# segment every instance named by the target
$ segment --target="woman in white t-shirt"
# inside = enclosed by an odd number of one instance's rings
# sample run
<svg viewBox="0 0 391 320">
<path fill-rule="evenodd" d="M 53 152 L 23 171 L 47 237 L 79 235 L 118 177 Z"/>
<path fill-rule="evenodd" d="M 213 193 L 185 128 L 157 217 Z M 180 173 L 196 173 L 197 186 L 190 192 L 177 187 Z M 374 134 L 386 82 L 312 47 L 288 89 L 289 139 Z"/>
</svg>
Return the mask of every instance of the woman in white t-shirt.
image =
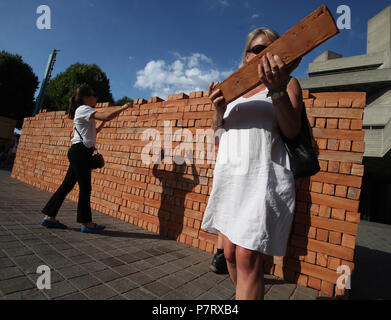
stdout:
<svg viewBox="0 0 391 320">
<path fill-rule="evenodd" d="M 44 226 L 50 228 L 59 228 L 64 229 L 68 227 L 56 220 L 56 216 L 65 198 L 73 188 L 77 181 L 79 186 L 79 196 L 77 212 L 77 222 L 82 224 L 81 229 L 82 232 L 93 232 L 103 230 L 105 226 L 93 223 L 92 219 L 90 202 L 91 186 L 91 159 L 96 141 L 96 135 L 103 127 L 106 122 L 115 118 L 123 111 L 133 105 L 129 103 L 112 111 L 97 112 L 94 108 L 98 99 L 91 87 L 85 85 L 78 88 L 74 96 L 70 98 L 69 104 L 68 117 L 74 120 L 74 128 L 72 144 L 68 152 L 68 157 L 70 164 L 63 182 L 42 210 L 45 216 L 41 223 Z M 103 121 L 97 129 L 95 119 Z"/>
</svg>

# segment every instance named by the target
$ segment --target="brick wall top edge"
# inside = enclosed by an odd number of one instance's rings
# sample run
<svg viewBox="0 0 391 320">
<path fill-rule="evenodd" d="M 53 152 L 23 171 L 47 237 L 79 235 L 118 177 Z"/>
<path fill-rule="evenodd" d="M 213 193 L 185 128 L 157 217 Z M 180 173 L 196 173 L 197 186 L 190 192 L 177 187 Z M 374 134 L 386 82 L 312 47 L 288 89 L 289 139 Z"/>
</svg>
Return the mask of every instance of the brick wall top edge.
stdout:
<svg viewBox="0 0 391 320">
<path fill-rule="evenodd" d="M 323 92 L 315 93 L 317 92 L 312 93 L 312 91 L 309 95 L 309 98 L 319 99 L 336 98 L 342 98 L 361 99 L 366 99 L 366 92 Z"/>
</svg>

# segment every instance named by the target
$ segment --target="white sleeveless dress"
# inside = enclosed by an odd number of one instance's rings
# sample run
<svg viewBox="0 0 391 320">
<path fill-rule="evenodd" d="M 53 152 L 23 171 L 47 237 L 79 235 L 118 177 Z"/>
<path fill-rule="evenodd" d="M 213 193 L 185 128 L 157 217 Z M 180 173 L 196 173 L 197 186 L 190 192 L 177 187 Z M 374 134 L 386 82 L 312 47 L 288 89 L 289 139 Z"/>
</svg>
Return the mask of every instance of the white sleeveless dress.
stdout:
<svg viewBox="0 0 391 320">
<path fill-rule="evenodd" d="M 250 250 L 258 251 L 264 254 L 274 256 L 285 256 L 290 231 L 294 215 L 295 203 L 295 187 L 293 174 L 290 170 L 289 158 L 279 132 L 272 101 L 267 95 L 268 90 L 266 89 L 248 98 L 241 97 L 227 105 L 226 111 L 224 115 L 224 124 L 215 165 L 212 189 L 203 218 L 201 228 L 213 233 L 220 231 L 234 244 Z"/>
</svg>

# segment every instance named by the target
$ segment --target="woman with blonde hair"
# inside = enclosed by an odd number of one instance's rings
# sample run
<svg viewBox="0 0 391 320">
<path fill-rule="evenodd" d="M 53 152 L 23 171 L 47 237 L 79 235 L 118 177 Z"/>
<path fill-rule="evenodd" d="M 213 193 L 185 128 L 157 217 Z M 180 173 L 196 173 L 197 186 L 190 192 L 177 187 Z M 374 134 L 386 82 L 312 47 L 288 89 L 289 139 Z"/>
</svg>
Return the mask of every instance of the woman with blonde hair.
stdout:
<svg viewBox="0 0 391 320">
<path fill-rule="evenodd" d="M 293 174 L 290 168 L 290 161 L 282 139 L 281 133 L 291 140 L 299 133 L 301 126 L 301 114 L 303 106 L 302 91 L 298 81 L 288 75 L 300 64 L 300 58 L 290 66 L 286 66 L 280 57 L 269 53 L 261 59 L 258 68 L 261 84 L 233 102 L 226 104 L 222 93 L 212 81 L 209 87 L 209 97 L 213 103 L 216 111 L 213 121 L 214 129 L 224 129 L 220 139 L 218 154 L 216 160 L 212 190 L 205 212 L 201 228 L 214 233 L 218 232 L 223 239 L 223 248 L 230 276 L 236 288 L 236 299 L 241 300 L 264 299 L 264 280 L 263 265 L 264 255 L 282 256 L 286 254 L 287 243 L 294 215 L 295 201 L 295 187 Z M 279 37 L 278 33 L 268 28 L 258 28 L 248 35 L 243 56 L 243 64 L 247 63 Z"/>
<path fill-rule="evenodd" d="M 96 135 L 103 127 L 106 122 L 111 120 L 118 116 L 121 112 L 129 108 L 132 104 L 128 103 L 116 110 L 110 111 L 97 112 L 94 108 L 97 102 L 97 96 L 89 85 L 84 85 L 76 89 L 75 95 L 70 98 L 69 104 L 68 117 L 74 121 L 74 126 L 72 144 L 68 152 L 68 158 L 70 163 L 65 177 L 61 185 L 49 200 L 41 212 L 46 215 L 40 223 L 47 228 L 59 228 L 64 229 L 68 227 L 56 220 L 57 214 L 65 198 L 73 188 L 77 181 L 79 186 L 79 195 L 77 211 L 77 222 L 81 224 L 81 232 L 94 232 L 103 230 L 106 227 L 92 222 L 91 208 L 90 204 L 91 184 L 91 160 L 96 142 Z M 103 121 L 97 129 L 95 120 Z"/>
</svg>

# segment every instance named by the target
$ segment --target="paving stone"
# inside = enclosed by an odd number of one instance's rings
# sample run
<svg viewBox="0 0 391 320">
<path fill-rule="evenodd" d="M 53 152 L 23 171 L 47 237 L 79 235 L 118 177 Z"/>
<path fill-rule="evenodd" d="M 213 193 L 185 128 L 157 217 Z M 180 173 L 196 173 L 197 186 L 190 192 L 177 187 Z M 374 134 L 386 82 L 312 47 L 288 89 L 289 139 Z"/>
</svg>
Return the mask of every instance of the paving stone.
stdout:
<svg viewBox="0 0 391 320">
<path fill-rule="evenodd" d="M 187 282 L 185 280 L 180 278 L 173 275 L 169 275 L 169 276 L 159 279 L 160 282 L 174 289 L 175 289 L 181 286 Z"/>
<path fill-rule="evenodd" d="M 320 292 L 316 290 L 311 288 L 301 286 L 297 286 L 296 289 L 293 294 L 294 297 L 292 298 L 296 299 L 295 295 L 303 295 L 308 296 L 308 299 L 309 297 L 311 301 L 312 300 L 316 299 L 317 296 L 318 298 L 319 293 Z"/>
<path fill-rule="evenodd" d="M 96 286 L 102 283 L 100 280 L 94 277 L 89 274 L 79 277 L 76 277 L 69 280 L 72 284 L 80 290 L 84 290 L 94 286 Z"/>
<path fill-rule="evenodd" d="M 116 291 L 104 284 L 98 286 L 90 288 L 82 292 L 89 298 L 95 300 L 105 300 L 115 296 L 119 294 Z"/>
<path fill-rule="evenodd" d="M 192 300 L 191 296 L 185 294 L 185 293 L 177 291 L 178 290 L 173 290 L 166 295 L 161 298 L 164 300 Z"/>
<path fill-rule="evenodd" d="M 78 292 L 76 291 L 78 290 L 67 281 L 63 281 L 61 282 L 54 283 L 51 285 L 51 289 L 43 289 L 44 293 L 48 295 L 50 299 L 53 299 L 68 295 L 72 293 Z"/>
<path fill-rule="evenodd" d="M 123 277 L 122 275 L 110 269 L 106 269 L 106 270 L 95 272 L 92 275 L 94 276 L 103 282 L 107 282 Z"/>
<path fill-rule="evenodd" d="M 158 281 L 155 281 L 151 283 L 144 286 L 144 288 L 151 292 L 155 295 L 159 297 L 160 297 L 168 293 L 172 290 L 171 288 Z"/>
<path fill-rule="evenodd" d="M 118 295 L 116 296 L 109 299 L 110 300 L 127 300 L 124 296 L 120 295 Z"/>
<path fill-rule="evenodd" d="M 166 276 L 170 274 L 165 270 L 164 269 L 159 267 L 154 267 L 156 268 L 147 269 L 149 270 L 144 270 L 143 272 L 154 279 L 156 279 L 156 280 Z"/>
<path fill-rule="evenodd" d="M 2 258 L 0 258 L 0 268 L 4 268 L 8 267 L 15 266 L 15 263 L 10 259 L 6 257 Z"/>
<path fill-rule="evenodd" d="M 78 265 L 73 265 L 75 266 L 66 267 L 59 270 L 58 271 L 59 273 L 67 279 L 71 279 L 73 278 L 82 276 L 88 274 L 88 271 L 84 268 Z"/>
<path fill-rule="evenodd" d="M 22 276 L 24 275 L 22 271 L 21 273 L 21 270 L 14 266 L 10 267 L 0 268 L 0 281 L 3 280 L 9 279 Z"/>
<path fill-rule="evenodd" d="M 138 287 L 140 285 L 128 279 L 124 278 L 121 278 L 105 283 L 109 286 L 121 294 L 129 291 Z"/>
<path fill-rule="evenodd" d="M 132 265 L 120 265 L 122 266 L 113 267 L 112 270 L 122 275 L 122 276 L 126 276 L 139 272 L 139 269 L 135 267 Z"/>
<path fill-rule="evenodd" d="M 32 289 L 23 291 L 15 292 L 6 296 L 6 299 L 9 300 L 47 300 L 48 298 L 44 295 L 42 291 L 36 288 Z"/>
<path fill-rule="evenodd" d="M 88 300 L 88 297 L 82 293 L 78 292 L 71 294 L 60 297 L 54 300 Z"/>
<path fill-rule="evenodd" d="M 90 273 L 107 269 L 108 267 L 104 264 L 100 262 L 92 262 L 84 264 L 81 266 Z"/>
<path fill-rule="evenodd" d="M 124 265 L 124 262 L 121 261 L 113 257 L 109 257 L 111 258 L 107 258 L 99 261 L 110 267 L 114 267 L 122 265 Z"/>
<path fill-rule="evenodd" d="M 284 284 L 282 285 L 273 285 L 269 291 L 265 294 L 265 300 L 289 300 L 291 295 L 292 295 L 297 285 L 293 284 Z"/>
<path fill-rule="evenodd" d="M 16 292 L 21 291 L 27 290 L 35 287 L 35 285 L 28 277 L 24 276 L 16 278 L 8 279 L 0 281 L 0 291 L 7 295 L 8 294 Z"/>
<path fill-rule="evenodd" d="M 184 293 L 186 295 L 191 297 L 191 299 L 194 299 L 204 293 L 204 290 L 196 286 L 191 283 L 187 283 L 182 286 L 178 288 L 177 287 L 177 291 Z"/>
<path fill-rule="evenodd" d="M 132 300 L 154 300 L 157 298 L 153 294 L 141 288 L 137 288 L 135 289 L 123 294 L 127 299 Z"/>
<path fill-rule="evenodd" d="M 215 295 L 209 291 L 208 291 L 204 293 L 203 294 L 196 298 L 196 300 L 223 300 L 220 297 Z"/>
<path fill-rule="evenodd" d="M 129 279 L 133 281 L 142 286 L 143 286 L 154 281 L 154 279 L 142 272 L 139 272 L 132 274 L 127 277 Z"/>
<path fill-rule="evenodd" d="M 69 258 L 72 261 L 76 264 L 83 264 L 95 262 L 96 261 L 92 258 L 86 255 L 82 254 L 82 255 L 73 256 Z"/>
<path fill-rule="evenodd" d="M 234 290 L 229 290 L 219 285 L 211 288 L 209 291 L 210 292 L 218 297 L 219 297 L 219 299 L 227 300 L 231 299 L 235 292 Z"/>
</svg>

